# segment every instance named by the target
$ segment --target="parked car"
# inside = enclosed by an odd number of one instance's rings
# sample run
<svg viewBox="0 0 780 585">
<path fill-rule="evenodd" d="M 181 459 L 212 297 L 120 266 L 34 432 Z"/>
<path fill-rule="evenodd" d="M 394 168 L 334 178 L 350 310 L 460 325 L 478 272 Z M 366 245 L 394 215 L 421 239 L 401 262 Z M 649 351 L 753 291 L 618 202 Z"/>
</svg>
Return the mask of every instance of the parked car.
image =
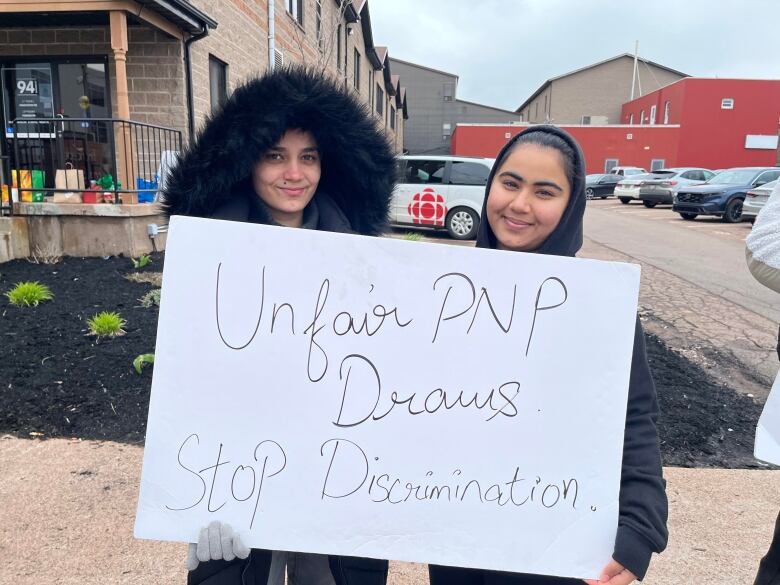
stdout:
<svg viewBox="0 0 780 585">
<path fill-rule="evenodd" d="M 628 176 L 647 173 L 647 170 L 643 168 L 630 166 L 615 166 L 610 169 L 609 174 L 616 174 L 622 176 Z"/>
<path fill-rule="evenodd" d="M 654 178 L 653 173 L 640 173 L 638 174 L 634 174 L 629 177 L 622 178 L 617 184 L 614 190 L 614 194 L 623 204 L 627 204 L 634 199 L 639 199 L 640 188 L 644 181 Z"/>
<path fill-rule="evenodd" d="M 604 199 L 613 194 L 616 184 L 623 178 L 619 175 L 611 174 L 592 174 L 586 176 L 586 186 L 585 193 L 587 199 L 599 198 Z"/>
<path fill-rule="evenodd" d="M 749 190 L 746 195 L 743 205 L 742 214 L 742 218 L 748 221 L 754 221 L 756 217 L 767 201 L 770 195 L 779 181 L 775 180 L 754 189 Z"/>
<path fill-rule="evenodd" d="M 476 236 L 488 177 L 495 159 L 449 156 L 421 156 L 407 155 L 399 158 L 399 181 L 394 191 L 391 207 L 391 220 L 393 224 L 446 230 L 451 237 L 459 240 L 472 239 Z"/>
<path fill-rule="evenodd" d="M 685 168 L 678 168 L 660 169 L 652 172 L 655 178 L 645 181 L 641 187 L 639 197 L 647 208 L 651 208 L 660 203 L 667 204 L 672 204 L 674 194 L 681 188 L 705 182 L 716 174 L 708 169 L 687 167 Z"/>
<path fill-rule="evenodd" d="M 693 220 L 699 215 L 710 215 L 720 217 L 724 222 L 732 223 L 741 221 L 743 202 L 748 191 L 780 178 L 780 167 L 738 167 L 729 169 L 717 174 L 705 183 L 697 186 L 691 186 L 680 189 L 674 197 L 673 210 L 686 220 Z"/>
</svg>

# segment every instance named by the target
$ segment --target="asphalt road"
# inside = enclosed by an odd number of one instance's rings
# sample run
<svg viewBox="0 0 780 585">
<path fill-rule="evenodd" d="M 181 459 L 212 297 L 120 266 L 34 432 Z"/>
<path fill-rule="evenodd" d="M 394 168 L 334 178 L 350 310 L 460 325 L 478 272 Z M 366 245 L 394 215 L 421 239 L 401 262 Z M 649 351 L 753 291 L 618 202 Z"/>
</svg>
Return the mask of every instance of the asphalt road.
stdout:
<svg viewBox="0 0 780 585">
<path fill-rule="evenodd" d="M 639 201 L 625 205 L 613 198 L 605 200 L 589 200 L 585 218 L 585 236 L 596 243 L 613 249 L 670 273 L 774 322 L 780 321 L 780 304 L 775 293 L 755 281 L 747 269 L 745 258 L 745 239 L 753 226 L 749 223 L 726 224 L 715 218 L 698 218 L 693 221 L 685 221 L 667 205 L 647 210 Z M 703 316 L 708 313 L 708 307 L 704 306 L 699 310 Z"/>
</svg>

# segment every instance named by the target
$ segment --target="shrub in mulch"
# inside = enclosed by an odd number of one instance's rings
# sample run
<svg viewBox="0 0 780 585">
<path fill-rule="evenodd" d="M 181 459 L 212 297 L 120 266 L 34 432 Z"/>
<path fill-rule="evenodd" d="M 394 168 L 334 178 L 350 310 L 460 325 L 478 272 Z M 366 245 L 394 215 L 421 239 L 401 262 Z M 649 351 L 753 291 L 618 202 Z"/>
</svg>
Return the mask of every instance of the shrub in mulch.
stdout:
<svg viewBox="0 0 780 585">
<path fill-rule="evenodd" d="M 0 291 L 5 291 L 18 281 L 33 280 L 50 286 L 56 300 L 31 308 L 12 307 L 5 296 L 0 296 L 0 432 L 22 437 L 74 437 L 142 444 L 144 440 L 152 367 L 145 367 L 139 376 L 132 364 L 138 355 L 153 352 L 158 312 L 156 304 L 139 300 L 159 286 L 148 273 L 162 271 L 164 254 L 154 254 L 150 265 L 137 272 L 129 258 L 66 258 L 56 265 L 31 264 L 21 259 L 0 265 Z M 661 340 L 649 335 L 647 341 L 649 360 L 657 386 L 661 411 L 659 426 L 664 464 L 688 467 L 763 467 L 752 457 L 753 437 L 761 406 L 748 397 L 721 384 L 700 367 L 667 348 Z M 86 320 L 101 311 L 118 311 L 126 320 L 125 335 L 110 340 L 89 335 Z"/>
</svg>

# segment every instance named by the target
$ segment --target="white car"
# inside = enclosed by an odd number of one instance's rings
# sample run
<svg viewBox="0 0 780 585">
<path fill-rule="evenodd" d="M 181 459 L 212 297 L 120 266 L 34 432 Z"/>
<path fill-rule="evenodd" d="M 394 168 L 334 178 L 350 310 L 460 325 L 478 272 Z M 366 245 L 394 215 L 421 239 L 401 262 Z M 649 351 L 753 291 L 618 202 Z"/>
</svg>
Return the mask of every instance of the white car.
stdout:
<svg viewBox="0 0 780 585">
<path fill-rule="evenodd" d="M 393 193 L 391 208 L 391 223 L 395 225 L 447 230 L 452 238 L 460 240 L 473 239 L 477 233 L 488 177 L 495 159 L 441 155 L 443 156 L 406 155 L 399 158 L 399 181 Z"/>
<path fill-rule="evenodd" d="M 645 180 L 650 180 L 654 178 L 653 173 L 641 173 L 639 174 L 634 174 L 619 181 L 615 187 L 614 194 L 623 204 L 627 204 L 634 199 L 640 199 L 640 190 Z"/>
<path fill-rule="evenodd" d="M 610 169 L 608 173 L 628 177 L 635 175 L 647 173 L 647 170 L 643 168 L 630 166 L 615 166 Z"/>
<path fill-rule="evenodd" d="M 743 203 L 741 217 L 746 220 L 753 222 L 758 214 L 764 206 L 772 192 L 776 186 L 778 181 L 776 180 L 750 190 L 746 192 L 746 197 Z"/>
</svg>

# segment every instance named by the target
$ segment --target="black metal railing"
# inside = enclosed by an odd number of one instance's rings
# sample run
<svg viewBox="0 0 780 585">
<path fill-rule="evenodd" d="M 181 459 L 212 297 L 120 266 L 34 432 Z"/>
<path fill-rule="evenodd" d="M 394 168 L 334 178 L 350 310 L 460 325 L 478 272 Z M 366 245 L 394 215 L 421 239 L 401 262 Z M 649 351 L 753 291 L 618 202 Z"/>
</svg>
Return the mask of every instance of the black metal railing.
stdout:
<svg viewBox="0 0 780 585">
<path fill-rule="evenodd" d="M 66 201 L 69 197 L 86 202 L 127 203 L 148 202 L 155 199 L 182 146 L 182 132 L 173 129 L 121 119 L 59 118 L 27 118 L 14 120 L 5 136 L 8 154 L 5 180 L 10 201 L 3 200 L 3 210 L 13 214 L 12 201 L 40 202 L 54 199 L 55 194 L 69 194 L 59 198 Z"/>
<path fill-rule="evenodd" d="M 12 186 L 11 182 L 10 165 L 10 155 L 0 155 L 0 215 L 13 214 L 11 195 L 11 190 Z"/>
</svg>

